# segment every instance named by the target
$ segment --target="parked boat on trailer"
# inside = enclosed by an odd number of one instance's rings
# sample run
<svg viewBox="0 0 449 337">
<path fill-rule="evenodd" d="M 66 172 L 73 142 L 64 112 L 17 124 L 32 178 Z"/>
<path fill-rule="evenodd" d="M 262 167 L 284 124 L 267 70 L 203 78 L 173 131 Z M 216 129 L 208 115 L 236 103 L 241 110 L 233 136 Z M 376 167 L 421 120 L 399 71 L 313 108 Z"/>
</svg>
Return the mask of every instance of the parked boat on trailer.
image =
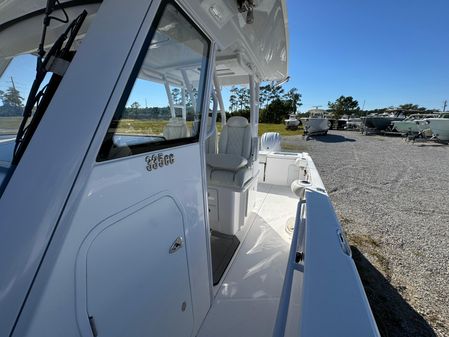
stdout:
<svg viewBox="0 0 449 337">
<path fill-rule="evenodd" d="M 288 119 L 284 120 L 285 125 L 287 130 L 297 130 L 300 124 L 300 119 L 299 121 L 296 114 L 290 114 Z"/>
<path fill-rule="evenodd" d="M 421 134 L 425 137 L 431 137 L 432 133 L 429 125 L 426 120 L 429 118 L 433 118 L 439 115 L 436 114 L 412 114 L 407 117 L 401 121 L 393 121 L 392 123 L 393 129 L 400 133 L 404 135 L 414 135 Z"/>
<path fill-rule="evenodd" d="M 252 1 L 121 1 L 27 1 L 7 1 L 0 14 L 0 74 L 14 72 L 17 55 L 31 52 L 38 67 L 15 140 L 2 148 L 0 204 L 0 336 L 118 336 L 304 336 L 380 336 L 341 227 L 312 158 L 306 153 L 279 152 L 279 135 L 266 135 L 263 150 L 258 151 L 258 90 L 260 81 L 284 81 L 287 77 L 288 48 L 287 9 L 284 0 Z M 226 119 L 220 89 L 234 85 L 250 86 L 250 119 L 239 116 Z M 221 114 L 222 132 L 216 133 L 217 114 Z M 327 124 L 316 128 L 327 131 Z"/>
<path fill-rule="evenodd" d="M 347 116 L 349 115 L 343 115 L 338 121 L 338 127 L 339 129 L 350 130 L 360 130 L 362 123 L 362 122 L 361 118 L 360 118 L 355 115 Z"/>
<path fill-rule="evenodd" d="M 326 116 L 325 111 L 320 109 L 313 109 L 308 111 L 309 116 L 301 119 L 301 121 L 304 126 L 304 133 L 306 136 L 319 135 L 326 135 L 330 127 L 330 122 Z"/>
<path fill-rule="evenodd" d="M 392 121 L 401 121 L 405 119 L 405 116 L 401 110 L 392 110 L 386 112 L 382 114 L 372 114 L 362 118 L 362 133 L 366 134 L 375 133 L 388 132 L 392 131 Z"/>
<path fill-rule="evenodd" d="M 362 126 L 362 119 L 358 117 L 352 116 L 347 121 L 345 129 L 348 130 L 360 130 Z"/>
</svg>

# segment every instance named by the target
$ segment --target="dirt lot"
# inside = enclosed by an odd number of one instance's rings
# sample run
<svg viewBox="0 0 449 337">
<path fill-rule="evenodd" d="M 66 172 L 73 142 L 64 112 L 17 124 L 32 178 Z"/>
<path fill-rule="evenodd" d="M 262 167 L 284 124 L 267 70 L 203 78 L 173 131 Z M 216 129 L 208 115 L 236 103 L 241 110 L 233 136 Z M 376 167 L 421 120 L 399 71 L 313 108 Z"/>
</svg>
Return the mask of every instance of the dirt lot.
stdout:
<svg viewBox="0 0 449 337">
<path fill-rule="evenodd" d="M 283 138 L 283 149 L 309 152 L 316 164 L 351 244 L 354 257 L 379 326 L 383 336 L 449 336 L 449 146 L 437 144 L 407 143 L 401 137 L 365 136 L 357 132 L 339 131 L 330 131 L 328 135 L 312 138 L 307 141 L 298 136 Z"/>
</svg>

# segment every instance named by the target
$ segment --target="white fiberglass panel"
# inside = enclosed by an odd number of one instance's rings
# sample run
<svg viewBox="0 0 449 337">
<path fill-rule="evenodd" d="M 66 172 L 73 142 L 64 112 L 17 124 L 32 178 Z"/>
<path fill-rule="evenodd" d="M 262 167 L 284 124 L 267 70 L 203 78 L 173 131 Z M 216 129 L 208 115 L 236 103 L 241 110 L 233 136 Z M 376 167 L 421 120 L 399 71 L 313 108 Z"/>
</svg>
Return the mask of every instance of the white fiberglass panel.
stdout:
<svg viewBox="0 0 449 337">
<path fill-rule="evenodd" d="M 215 297 L 213 305 L 197 337 L 253 336 L 264 337 L 271 337 L 273 331 L 287 263 L 291 240 L 291 236 L 285 231 L 287 223 L 295 220 L 297 199 L 288 187 L 265 184 L 259 184 L 256 199 L 255 213 L 251 215 L 251 222 L 246 225 L 250 227 L 246 235 L 241 238 L 241 245 L 226 273 Z M 293 317 L 299 317 L 299 310 L 302 275 L 298 274 L 294 281 L 290 312 Z M 290 320 L 287 326 L 287 336 L 292 336 L 298 331 L 297 320 Z"/>
<path fill-rule="evenodd" d="M 0 254 L 9 262 L 7 273 L 0 278 L 9 289 L 29 290 L 29 278 L 34 276 L 40 261 L 39 268 L 14 332 L 18 336 L 91 336 L 92 332 L 89 326 L 79 324 L 81 315 L 87 316 L 87 311 L 76 303 L 79 294 L 76 290 L 76 260 L 84 241 L 96 227 L 120 213 L 164 195 L 174 199 L 182 215 L 185 235 L 184 247 L 188 262 L 190 291 L 192 295 L 191 309 L 194 313 L 193 331 L 197 330 L 210 305 L 210 291 L 207 241 L 205 223 L 201 149 L 197 141 L 152 152 L 147 149 L 120 159 L 112 160 L 99 164 L 95 162 L 99 147 L 118 104 L 150 27 L 158 2 L 153 0 L 150 10 L 148 1 L 138 1 L 128 4 L 124 12 L 122 2 L 113 0 L 105 2 L 78 52 L 35 135 L 11 181 L 22 181 L 20 185 L 15 183 L 8 187 L 0 203 L 6 222 L 16 223 L 14 235 L 7 236 L 9 243 L 0 249 L 8 254 Z M 23 299 L 11 291 L 11 296 L 5 298 L 0 327 L 1 335 L 8 335 Z M 163 165 L 157 162 L 158 167 L 149 171 L 147 156 L 164 157 Z M 31 200 L 26 212 L 17 207 L 17 195 L 22 200 Z M 144 236 L 149 246 L 161 244 L 159 236 Z M 161 208 L 170 220 L 173 211 Z M 121 289 L 128 294 L 138 289 Z M 32 189 L 35 193 L 20 193 Z M 25 253 L 31 257 L 24 261 Z M 10 252 L 18 252 L 20 246 L 21 255 Z M 9 266 L 17 266 L 17 272 Z M 128 325 L 136 322 L 121 322 Z M 60 125 L 70 125 L 66 129 Z M 121 247 L 134 244 L 130 242 Z M 45 250 L 45 259 L 41 260 Z"/>
<path fill-rule="evenodd" d="M 345 240 L 341 233 L 341 228 L 329 198 L 326 194 L 313 191 L 306 191 L 306 236 L 304 256 L 304 269 L 303 296 L 301 306 L 301 336 L 380 336 L 354 262 L 348 254 Z"/>
<path fill-rule="evenodd" d="M 79 308 L 85 308 L 91 320 L 95 319 L 95 325 L 99 332 L 107 336 L 142 336 L 150 333 L 155 336 L 190 336 L 193 326 L 193 319 L 187 263 L 184 241 L 184 226 L 183 215 L 172 197 L 163 196 L 136 210 L 127 210 L 98 225 L 86 239 L 78 257 L 77 281 L 78 301 L 86 298 L 86 305 L 80 304 Z M 177 250 L 169 249 L 176 242 L 180 242 Z"/>
<path fill-rule="evenodd" d="M 94 167 L 86 186 L 79 196 L 79 202 L 71 219 L 53 240 L 59 243 L 51 248 L 48 253 L 54 262 L 43 266 L 41 276 L 36 282 L 36 287 L 42 290 L 41 296 L 35 298 L 29 303 L 33 311 L 26 312 L 23 318 L 29 324 L 26 336 L 78 336 L 78 328 L 84 337 L 91 335 L 86 309 L 78 303 L 79 290 L 76 284 L 77 260 L 84 243 L 99 225 L 125 213 L 130 214 L 132 210 L 141 208 L 164 196 L 168 196 L 175 201 L 176 207 L 171 203 L 157 204 L 140 215 L 148 218 L 148 224 L 161 223 L 165 225 L 166 233 L 162 232 L 150 234 L 143 226 L 142 219 L 137 217 L 131 225 L 128 218 L 129 229 L 136 239 L 139 229 L 145 229 L 140 234 L 148 247 L 144 247 L 144 241 L 139 241 L 142 256 L 128 261 L 129 264 L 137 264 L 148 258 L 148 266 L 157 266 L 158 255 L 151 256 L 148 251 L 151 247 L 164 245 L 167 255 L 171 245 L 166 245 L 169 235 L 174 241 L 178 235 L 168 227 L 181 213 L 184 225 L 184 246 L 189 272 L 189 281 L 192 300 L 191 309 L 194 314 L 194 332 L 200 324 L 210 305 L 210 291 L 203 198 L 199 144 L 190 144 L 161 152 L 174 155 L 174 164 L 149 172 L 146 167 L 145 154 L 98 164 Z M 110 259 L 116 259 L 115 254 L 125 254 L 113 250 L 134 250 L 136 243 L 132 238 L 123 241 L 119 246 L 111 241 L 112 249 Z M 126 287 L 113 292 L 125 298 L 130 299 L 144 292 L 140 287 Z M 151 270 L 154 276 L 164 272 L 165 268 L 179 268 L 179 260 L 173 265 L 160 266 Z M 165 305 L 163 299 L 148 298 L 148 301 L 157 307 Z M 168 289 L 158 288 L 153 284 L 146 284 L 156 288 L 147 290 L 162 294 Z M 97 282 L 104 280 L 104 287 L 110 287 L 115 281 L 108 282 L 99 274 Z M 136 325 L 135 321 L 129 322 L 120 320 L 121 327 L 125 324 Z M 159 320 L 167 319 L 166 324 L 174 323 L 169 315 Z M 147 332 L 153 336 L 165 336 L 165 333 L 153 334 L 152 330 Z M 117 273 L 124 272 L 123 266 L 117 266 Z M 181 311 L 182 302 L 173 309 Z M 138 268 L 128 267 L 137 272 Z M 139 317 L 146 321 L 147 317 Z M 58 322 L 57 326 L 51 322 Z"/>
<path fill-rule="evenodd" d="M 33 137 L 7 185 L 0 200 L 1 225 L 0 264 L 0 287 L 2 295 L 0 310 L 0 336 L 9 336 L 14 325 L 16 331 L 26 329 L 31 322 L 34 299 L 38 300 L 42 298 L 41 290 L 48 286 L 44 280 L 50 276 L 40 272 L 50 269 L 55 257 L 49 253 L 60 249 L 60 241 L 53 241 L 54 250 L 49 248 L 49 241 L 56 236 L 55 229 L 67 204 L 67 200 L 73 188 L 106 107 L 111 102 L 111 92 L 118 86 L 117 81 L 124 68 L 124 64 L 132 55 L 131 50 L 139 30 L 149 9 L 149 1 L 134 1 L 126 5 L 126 11 L 116 9 L 123 8 L 123 2 L 119 0 L 111 0 L 104 2 L 96 18 L 65 75 Z M 70 331 L 77 331 L 69 325 L 59 325 L 61 315 L 57 314 L 58 324 L 52 324 L 56 321 L 50 316 L 45 318 L 49 333 L 39 333 L 30 329 L 34 336 L 70 335 Z M 72 195 L 70 205 L 77 203 L 91 170 L 92 163 L 87 161 L 88 170 L 78 182 L 76 196 Z M 64 299 L 68 294 L 59 291 L 61 287 L 57 283 L 52 296 Z M 57 311 L 74 311 L 68 302 L 60 307 L 53 308 Z M 35 31 L 40 38 L 42 30 L 42 20 L 38 20 L 40 25 Z M 23 34 L 15 34 L 14 39 L 22 42 Z M 37 48 L 40 39 L 36 39 L 32 44 L 32 49 Z M 48 261 L 41 262 L 45 253 Z M 2 48 L 6 42 L 0 37 Z M 18 205 L 26 205 L 26 211 Z M 117 21 L 127 23 L 117 25 Z M 51 41 L 48 33 L 46 41 Z M 149 12 L 148 19 L 152 17 Z"/>
</svg>

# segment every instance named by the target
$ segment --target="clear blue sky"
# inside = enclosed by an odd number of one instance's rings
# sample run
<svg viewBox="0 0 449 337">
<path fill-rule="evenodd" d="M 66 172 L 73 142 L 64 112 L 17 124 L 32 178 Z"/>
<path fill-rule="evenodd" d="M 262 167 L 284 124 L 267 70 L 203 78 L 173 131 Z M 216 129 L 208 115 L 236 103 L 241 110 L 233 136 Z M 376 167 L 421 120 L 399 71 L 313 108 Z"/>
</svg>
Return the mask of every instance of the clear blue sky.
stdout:
<svg viewBox="0 0 449 337">
<path fill-rule="evenodd" d="M 290 36 L 289 69 L 291 80 L 285 87 L 297 87 L 303 96 L 303 106 L 300 110 L 307 110 L 314 105 L 327 106 L 328 101 L 337 99 L 340 95 L 353 96 L 362 106 L 365 99 L 365 109 L 371 109 L 406 103 L 413 103 L 430 108 L 442 108 L 443 100 L 449 98 L 449 0 L 287 0 Z"/>
<path fill-rule="evenodd" d="M 284 86 L 286 90 L 292 87 L 298 88 L 303 97 L 303 105 L 300 111 L 305 111 L 316 105 L 327 106 L 328 101 L 333 101 L 341 95 L 352 96 L 359 101 L 361 107 L 365 101 L 365 109 L 371 109 L 412 103 L 431 108 L 442 109 L 443 100 L 449 99 L 449 0 L 287 0 L 290 38 L 289 63 L 289 73 L 292 79 Z M 23 92 L 28 89 L 34 72 L 35 65 L 28 56 L 15 61 L 12 68 L 0 80 L 0 90 L 10 85 L 10 75 L 13 75 L 17 87 Z M 225 90 L 225 101 L 229 95 Z"/>
</svg>

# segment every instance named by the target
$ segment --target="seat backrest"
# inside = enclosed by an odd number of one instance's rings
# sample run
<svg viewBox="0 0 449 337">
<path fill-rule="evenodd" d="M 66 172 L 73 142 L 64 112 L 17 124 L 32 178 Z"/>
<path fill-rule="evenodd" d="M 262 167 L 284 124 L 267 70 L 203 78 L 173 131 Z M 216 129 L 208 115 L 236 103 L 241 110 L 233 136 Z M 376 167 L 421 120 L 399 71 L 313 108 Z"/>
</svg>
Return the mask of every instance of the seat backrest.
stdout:
<svg viewBox="0 0 449 337">
<path fill-rule="evenodd" d="M 243 117 L 239 116 L 235 116 L 228 119 L 227 124 L 223 128 L 220 136 L 218 153 L 222 153 L 239 155 L 249 160 L 250 160 L 251 150 L 251 129 L 247 119 Z"/>
<path fill-rule="evenodd" d="M 164 128 L 163 132 L 163 136 L 168 140 L 172 139 L 176 139 L 189 137 L 189 133 L 186 122 L 184 119 L 176 117 L 172 117 L 168 122 Z"/>
</svg>

